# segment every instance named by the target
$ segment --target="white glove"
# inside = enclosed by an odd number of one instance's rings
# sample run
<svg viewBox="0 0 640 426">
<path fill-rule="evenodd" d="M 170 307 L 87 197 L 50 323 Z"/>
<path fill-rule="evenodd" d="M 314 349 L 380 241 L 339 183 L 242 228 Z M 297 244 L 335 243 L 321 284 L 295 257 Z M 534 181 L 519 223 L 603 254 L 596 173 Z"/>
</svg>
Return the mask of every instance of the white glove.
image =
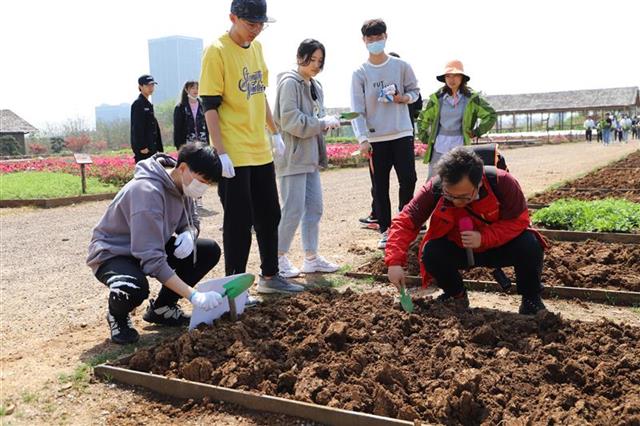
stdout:
<svg viewBox="0 0 640 426">
<path fill-rule="evenodd" d="M 222 166 L 222 176 L 226 178 L 231 178 L 235 177 L 235 172 L 233 164 L 229 156 L 226 153 L 219 156 L 220 161 Z"/>
<path fill-rule="evenodd" d="M 340 127 L 340 121 L 338 117 L 334 115 L 327 115 L 319 119 L 323 126 L 323 130 L 332 129 Z"/>
<path fill-rule="evenodd" d="M 194 291 L 189 299 L 193 306 L 202 309 L 206 311 L 216 308 L 220 303 L 223 297 L 218 293 L 214 291 L 204 292 Z"/>
<path fill-rule="evenodd" d="M 360 143 L 360 151 L 361 155 L 367 157 L 371 154 L 372 148 L 370 143 L 368 140 L 364 140 L 364 141 Z"/>
<path fill-rule="evenodd" d="M 188 230 L 179 234 L 176 238 L 174 245 L 175 245 L 174 256 L 179 259 L 183 259 L 190 255 L 193 251 L 194 245 L 194 238 L 191 232 Z"/>
<path fill-rule="evenodd" d="M 279 158 L 283 156 L 285 152 L 285 145 L 283 140 L 280 134 L 278 133 L 277 133 L 272 136 L 272 141 L 275 153 L 275 155 Z"/>
</svg>

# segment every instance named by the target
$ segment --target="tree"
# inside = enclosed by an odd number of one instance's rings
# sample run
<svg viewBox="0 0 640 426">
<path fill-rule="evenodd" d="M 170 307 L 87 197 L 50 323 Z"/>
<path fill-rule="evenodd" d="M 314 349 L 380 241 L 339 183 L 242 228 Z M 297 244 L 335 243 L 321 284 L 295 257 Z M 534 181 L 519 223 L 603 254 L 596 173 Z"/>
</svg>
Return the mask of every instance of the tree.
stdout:
<svg viewBox="0 0 640 426">
<path fill-rule="evenodd" d="M 82 134 L 78 136 L 69 136 L 65 138 L 65 147 L 71 151 L 75 153 L 83 152 L 85 148 L 91 143 L 91 138 L 86 134 Z"/>
<path fill-rule="evenodd" d="M 50 143 L 51 151 L 54 153 L 60 153 L 65 147 L 65 143 L 64 138 L 57 136 L 55 136 L 50 138 Z"/>
<path fill-rule="evenodd" d="M 109 122 L 96 122 L 96 139 L 106 141 L 110 149 L 119 149 L 130 146 L 130 120 L 117 120 Z"/>
<path fill-rule="evenodd" d="M 0 136 L 0 155 L 6 156 L 21 155 L 22 151 L 19 142 L 12 136 L 8 135 Z"/>
<path fill-rule="evenodd" d="M 154 112 L 157 120 L 158 120 L 161 131 L 162 142 L 164 146 L 169 146 L 173 145 L 173 114 L 175 106 L 176 105 L 174 100 L 169 99 L 154 107 Z"/>
</svg>

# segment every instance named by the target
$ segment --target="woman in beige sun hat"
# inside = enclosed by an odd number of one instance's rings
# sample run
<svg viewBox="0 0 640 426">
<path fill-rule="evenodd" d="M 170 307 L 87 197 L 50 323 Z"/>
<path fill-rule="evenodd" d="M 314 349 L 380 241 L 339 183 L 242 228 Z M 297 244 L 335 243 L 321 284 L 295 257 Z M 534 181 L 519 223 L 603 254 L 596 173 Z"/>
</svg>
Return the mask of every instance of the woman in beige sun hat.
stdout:
<svg viewBox="0 0 640 426">
<path fill-rule="evenodd" d="M 471 144 L 472 140 L 481 136 L 492 128 L 496 120 L 496 114 L 494 110 L 480 94 L 467 86 L 470 77 L 465 73 L 463 63 L 458 60 L 451 60 L 445 65 L 443 73 L 435 77 L 439 81 L 445 83 L 443 87 L 431 95 L 426 106 L 422 111 L 418 119 L 418 136 L 420 140 L 428 145 L 423 161 L 429 165 L 429 178 L 433 176 L 433 168 L 441 156 L 458 146 Z"/>
</svg>

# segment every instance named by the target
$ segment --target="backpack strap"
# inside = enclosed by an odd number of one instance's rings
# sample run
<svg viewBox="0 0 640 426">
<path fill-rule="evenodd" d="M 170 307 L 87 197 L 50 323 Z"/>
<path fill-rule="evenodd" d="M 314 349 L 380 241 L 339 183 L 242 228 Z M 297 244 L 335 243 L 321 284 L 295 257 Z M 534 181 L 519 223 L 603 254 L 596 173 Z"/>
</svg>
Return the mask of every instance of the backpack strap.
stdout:
<svg viewBox="0 0 640 426">
<path fill-rule="evenodd" d="M 494 166 L 484 166 L 484 173 L 490 185 L 493 192 L 497 194 L 496 190 L 498 183 L 498 168 Z M 433 193 L 435 202 L 437 204 L 442 196 L 442 184 L 441 180 L 439 176 L 435 176 L 433 179 L 432 188 Z"/>
</svg>

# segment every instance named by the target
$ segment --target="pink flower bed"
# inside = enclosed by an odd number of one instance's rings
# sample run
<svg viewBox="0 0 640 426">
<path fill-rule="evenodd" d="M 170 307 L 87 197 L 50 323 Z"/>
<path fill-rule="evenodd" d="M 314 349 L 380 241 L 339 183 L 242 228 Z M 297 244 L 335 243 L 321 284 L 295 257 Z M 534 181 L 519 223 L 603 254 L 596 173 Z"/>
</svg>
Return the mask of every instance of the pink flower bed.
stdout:
<svg viewBox="0 0 640 426">
<path fill-rule="evenodd" d="M 93 163 L 86 166 L 87 176 L 99 178 L 103 182 L 121 186 L 128 182 L 132 178 L 135 164 L 132 155 L 121 154 L 116 156 L 92 156 Z M 0 174 L 28 171 L 44 171 L 68 173 L 76 175 L 80 175 L 80 167 L 74 161 L 73 157 L 57 157 L 53 158 L 35 159 L 13 161 L 6 161 L 0 162 Z M 346 166 L 364 164 L 365 160 L 360 156 L 351 156 L 359 148 L 358 144 L 344 144 L 327 144 L 327 151 L 329 162 L 335 166 Z M 423 156 L 426 148 L 424 144 L 416 143 L 414 150 L 417 157 Z"/>
<path fill-rule="evenodd" d="M 93 163 L 86 166 L 87 175 L 91 177 L 96 177 L 106 183 L 110 183 L 116 185 L 123 185 L 133 177 L 134 163 L 132 156 L 128 155 L 120 155 L 118 156 L 92 156 Z M 80 175 L 80 166 L 74 162 L 73 157 L 56 157 L 58 158 L 34 159 L 20 161 L 0 162 L 0 174 L 27 171 L 43 171 L 67 173 L 76 175 Z"/>
<path fill-rule="evenodd" d="M 364 163 L 365 161 L 362 156 L 352 156 L 353 153 L 359 149 L 359 145 L 351 143 L 333 143 L 327 145 L 327 154 L 330 164 L 337 166 L 356 165 Z M 414 148 L 414 153 L 416 157 L 423 157 L 426 151 L 426 145 L 421 143 L 415 143 Z"/>
</svg>

